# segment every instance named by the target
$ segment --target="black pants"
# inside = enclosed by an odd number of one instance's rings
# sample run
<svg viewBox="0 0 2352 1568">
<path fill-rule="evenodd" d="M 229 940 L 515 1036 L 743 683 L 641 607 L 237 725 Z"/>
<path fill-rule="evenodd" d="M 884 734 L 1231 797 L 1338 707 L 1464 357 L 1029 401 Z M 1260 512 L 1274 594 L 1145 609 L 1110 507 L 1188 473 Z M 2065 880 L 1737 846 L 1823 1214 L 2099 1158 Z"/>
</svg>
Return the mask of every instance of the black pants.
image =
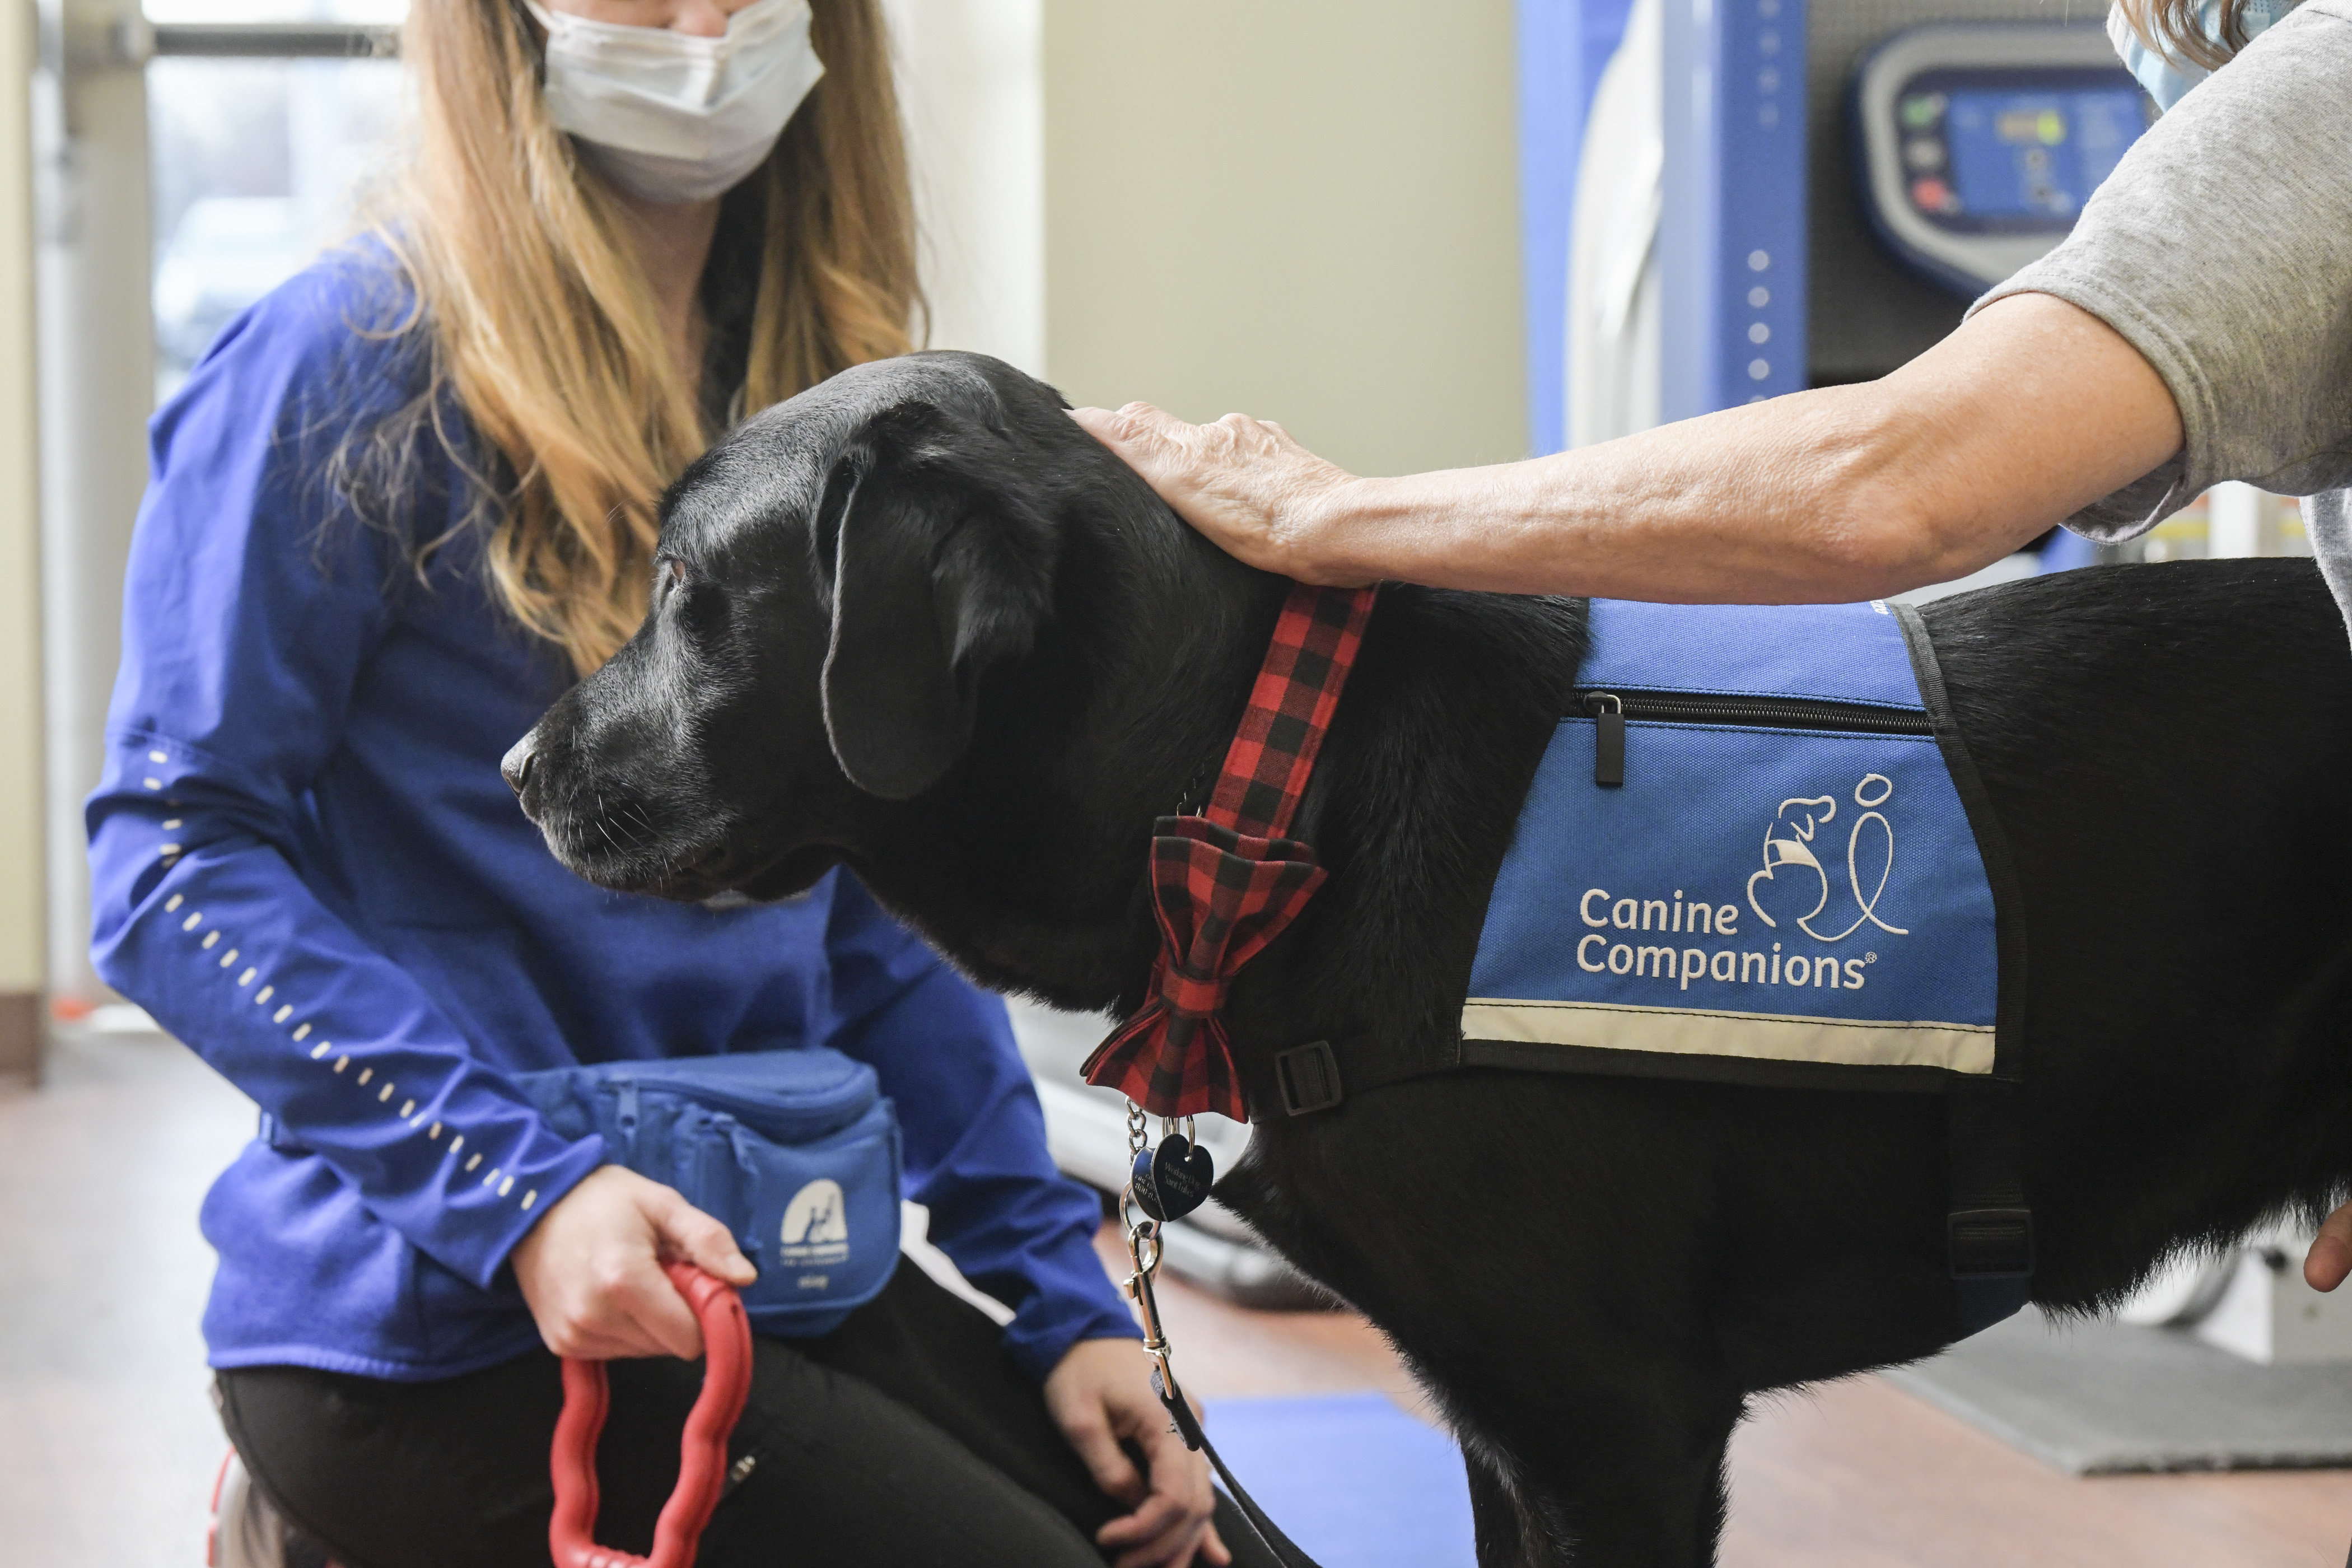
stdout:
<svg viewBox="0 0 2352 1568">
<path fill-rule="evenodd" d="M 824 1338 L 793 1342 L 755 1335 L 752 1389 L 730 1448 L 731 1461 L 752 1456 L 753 1468 L 721 1501 L 702 1542 L 701 1568 L 1100 1568 L 1093 1532 L 1127 1509 L 1100 1491 L 1046 1411 L 1039 1387 L 1009 1361 L 994 1323 L 904 1261 L 884 1293 Z M 218 1379 L 227 1432 L 262 1492 L 347 1568 L 537 1568 L 549 1563 L 549 1447 L 562 1399 L 559 1363 L 544 1350 L 485 1371 L 432 1383 L 396 1383 L 290 1366 L 226 1371 Z M 598 1450 L 599 1543 L 644 1554 L 677 1474 L 680 1427 L 700 1388 L 700 1365 L 657 1358 L 611 1363 L 612 1410 Z M 1272 1560 L 1221 1493 L 1216 1525 L 1244 1568 L 1271 1568 Z"/>
</svg>

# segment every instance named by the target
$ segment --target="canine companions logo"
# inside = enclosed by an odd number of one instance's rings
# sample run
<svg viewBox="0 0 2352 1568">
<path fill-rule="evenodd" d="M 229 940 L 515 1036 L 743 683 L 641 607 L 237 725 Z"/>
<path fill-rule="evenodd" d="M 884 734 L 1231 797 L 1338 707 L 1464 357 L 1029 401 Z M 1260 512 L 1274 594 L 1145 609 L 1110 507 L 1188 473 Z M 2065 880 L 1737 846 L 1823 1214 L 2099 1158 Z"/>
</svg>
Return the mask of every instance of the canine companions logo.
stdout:
<svg viewBox="0 0 2352 1568">
<path fill-rule="evenodd" d="M 1844 858 L 1847 886 L 1859 914 L 1843 929 L 1831 933 L 1811 923 L 1829 907 L 1832 890 L 1831 873 L 1815 853 L 1814 841 L 1820 829 L 1836 821 L 1840 804 L 1833 795 L 1783 800 L 1764 834 L 1762 868 L 1750 876 L 1746 883 L 1748 905 L 1769 928 L 1781 926 L 1766 903 L 1776 905 L 1796 928 L 1823 942 L 1840 942 L 1867 923 L 1891 934 L 1908 935 L 1908 931 L 1880 919 L 1875 910 L 1893 868 L 1895 833 L 1888 818 L 1878 809 L 1894 795 L 1894 782 L 1878 773 L 1868 773 L 1855 786 L 1853 802 L 1862 809 L 1846 836 Z M 1759 901 L 1759 883 L 1769 885 Z M 1794 907 L 1803 907 L 1803 913 L 1789 916 Z"/>
<path fill-rule="evenodd" d="M 782 1221 L 779 1258 L 783 1263 L 799 1267 L 838 1265 L 847 1260 L 850 1250 L 844 1191 L 835 1181 L 821 1177 L 803 1185 L 787 1205 Z"/>
<path fill-rule="evenodd" d="M 1746 909 L 1674 892 L 1673 899 L 1617 897 L 1602 887 L 1588 888 L 1576 907 L 1584 925 L 1596 929 L 1575 943 L 1576 965 L 1585 973 L 1663 980 L 1686 993 L 1697 982 L 1859 990 L 1869 984 L 1867 967 L 1880 958 L 1874 951 L 1848 958 L 1783 952 L 1783 941 L 1751 949 L 1686 946 L 1635 935 L 1618 941 L 1604 931 L 1739 939 L 1742 913 L 1750 912 L 1771 932 L 1801 933 L 1823 945 L 1840 943 L 1867 925 L 1896 937 L 1911 933 L 1879 910 L 1894 868 L 1896 830 L 1885 810 L 1896 787 L 1884 773 L 1865 773 L 1851 793 L 1859 814 L 1841 825 L 1843 801 L 1833 794 L 1781 800 L 1764 829 L 1761 867 L 1745 879 Z M 1836 827 L 1844 825 L 1842 847 Z"/>
</svg>

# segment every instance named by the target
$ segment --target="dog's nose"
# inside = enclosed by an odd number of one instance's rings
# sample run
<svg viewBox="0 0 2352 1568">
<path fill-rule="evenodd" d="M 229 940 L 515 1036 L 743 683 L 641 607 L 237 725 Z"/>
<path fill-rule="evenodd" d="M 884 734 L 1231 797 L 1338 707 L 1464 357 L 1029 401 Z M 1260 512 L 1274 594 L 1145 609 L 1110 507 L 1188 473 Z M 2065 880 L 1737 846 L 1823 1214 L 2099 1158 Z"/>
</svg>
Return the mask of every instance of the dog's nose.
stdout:
<svg viewBox="0 0 2352 1568">
<path fill-rule="evenodd" d="M 523 737 L 503 757 L 500 765 L 501 775 L 520 800 L 522 796 L 530 779 L 537 756 L 535 731 Z"/>
</svg>

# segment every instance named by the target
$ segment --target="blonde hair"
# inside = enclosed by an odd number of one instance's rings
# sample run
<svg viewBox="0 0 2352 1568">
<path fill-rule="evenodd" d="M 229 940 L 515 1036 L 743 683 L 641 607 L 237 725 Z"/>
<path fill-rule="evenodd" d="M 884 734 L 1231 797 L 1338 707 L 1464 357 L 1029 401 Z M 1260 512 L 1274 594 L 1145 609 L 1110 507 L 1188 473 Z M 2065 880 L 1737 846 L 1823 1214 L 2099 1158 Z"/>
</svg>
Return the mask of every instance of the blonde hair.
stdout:
<svg viewBox="0 0 2352 1568">
<path fill-rule="evenodd" d="M 677 367 L 614 198 L 551 122 L 541 100 L 539 45 L 514 0 L 414 0 L 401 41 L 417 87 L 420 134 L 373 226 L 413 285 L 413 310 L 402 329 L 430 333 L 431 387 L 411 408 L 472 481 L 488 573 L 499 599 L 524 627 L 559 647 L 580 674 L 600 666 L 635 632 L 646 611 L 660 492 L 707 445 L 700 392 Z M 851 364 L 908 352 L 918 291 L 909 190 L 887 38 L 877 0 L 813 0 L 812 40 L 826 71 L 762 165 L 727 196 L 710 265 L 754 279 L 740 405 L 745 413 L 776 403 Z M 445 394 L 454 395 L 475 442 L 443 427 Z M 388 463 L 415 446 L 381 433 L 373 445 Z M 416 545 L 420 563 L 438 541 Z"/>
<path fill-rule="evenodd" d="M 2178 61 L 2214 69 L 2224 64 L 2250 41 L 2242 17 L 2248 0 L 2219 0 L 2219 44 L 2206 33 L 2201 18 L 2202 0 L 2118 0 L 2133 31 L 2145 45 Z"/>
</svg>

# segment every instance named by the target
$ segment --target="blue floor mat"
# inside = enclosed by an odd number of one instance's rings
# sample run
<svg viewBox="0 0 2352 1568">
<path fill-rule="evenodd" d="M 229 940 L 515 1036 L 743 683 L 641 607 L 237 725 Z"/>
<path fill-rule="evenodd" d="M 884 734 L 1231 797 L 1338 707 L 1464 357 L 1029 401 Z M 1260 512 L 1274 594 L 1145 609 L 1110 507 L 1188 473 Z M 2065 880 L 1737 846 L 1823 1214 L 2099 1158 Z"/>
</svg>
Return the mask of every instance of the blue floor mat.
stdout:
<svg viewBox="0 0 2352 1568">
<path fill-rule="evenodd" d="M 1405 1414 L 1381 1394 L 1327 1396 L 1222 1400 L 1207 1404 L 1207 1430 L 1230 1468 L 1277 1525 L 1324 1568 L 1475 1568 L 1474 1530 L 1462 1459 L 1452 1438 Z"/>
</svg>

